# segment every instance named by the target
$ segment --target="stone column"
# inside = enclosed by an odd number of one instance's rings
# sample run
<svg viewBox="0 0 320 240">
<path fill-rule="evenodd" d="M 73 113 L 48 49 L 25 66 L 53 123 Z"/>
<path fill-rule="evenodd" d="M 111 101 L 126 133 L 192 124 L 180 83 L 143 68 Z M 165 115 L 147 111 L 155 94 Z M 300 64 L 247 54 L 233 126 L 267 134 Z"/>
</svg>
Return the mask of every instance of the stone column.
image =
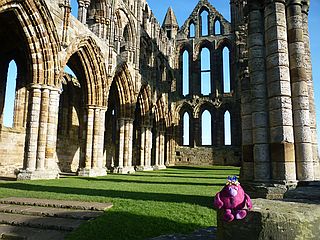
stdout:
<svg viewBox="0 0 320 240">
<path fill-rule="evenodd" d="M 86 24 L 87 10 L 90 4 L 90 0 L 78 0 L 78 19 L 81 23 Z"/>
<path fill-rule="evenodd" d="M 92 106 L 88 106 L 87 111 L 87 122 L 86 137 L 86 141 L 85 160 L 85 164 L 84 168 L 87 170 L 90 170 L 92 166 L 92 152 L 93 140 L 94 122 L 94 109 Z"/>
<path fill-rule="evenodd" d="M 294 182 L 296 179 L 296 173 L 295 158 L 292 115 L 292 109 L 289 64 L 289 61 L 287 39 L 287 34 L 286 11 L 285 0 L 274 1 L 266 0 L 266 5 L 264 13 L 265 17 L 266 64 L 267 70 L 268 97 L 269 99 L 269 115 L 270 137 L 270 144 L 272 167 L 272 176 L 273 180 L 283 183 Z"/>
<path fill-rule="evenodd" d="M 92 168 L 97 168 L 98 163 L 98 159 L 99 155 L 98 154 L 100 142 L 100 110 L 99 108 L 95 108 L 94 111 L 94 117 L 93 134 L 93 138 L 92 157 Z"/>
<path fill-rule="evenodd" d="M 26 141 L 26 145 L 25 149 L 26 155 L 26 161 L 24 169 L 28 171 L 34 171 L 36 168 L 37 147 L 38 139 L 39 125 L 39 121 L 41 102 L 41 89 L 40 85 L 32 85 L 30 90 L 29 105 L 29 119 L 28 117 L 29 123 L 27 128 Z"/>
<path fill-rule="evenodd" d="M 151 168 L 152 151 L 152 127 L 150 126 L 145 128 L 146 135 L 145 146 L 145 156 L 144 154 L 145 160 L 145 165 L 144 170 L 153 170 L 152 166 Z"/>
<path fill-rule="evenodd" d="M 128 160 L 127 165 L 129 168 L 129 170 L 127 171 L 134 172 L 134 169 L 132 165 L 133 151 L 133 121 L 132 119 L 128 119 L 127 121 L 128 129 L 128 135 L 127 133 L 128 138 L 126 140 L 128 152 Z"/>
<path fill-rule="evenodd" d="M 267 107 L 267 99 L 265 59 L 264 34 L 264 22 L 262 10 L 260 5 L 256 6 L 251 6 L 251 10 L 249 14 L 248 39 L 248 63 L 250 75 L 251 95 L 251 101 L 252 133 L 253 152 L 254 164 L 254 181 L 266 182 L 270 180 L 271 174 L 271 166 L 269 152 L 268 118 Z M 265 23 L 267 26 L 268 22 Z"/>
<path fill-rule="evenodd" d="M 56 155 L 57 133 L 58 120 L 59 108 L 59 99 L 60 93 L 58 89 L 51 89 L 50 93 L 50 97 L 48 113 L 48 121 L 47 136 L 46 149 L 46 153 L 45 168 L 49 170 L 58 171 L 58 167 L 56 161 Z"/>
<path fill-rule="evenodd" d="M 304 35 L 305 62 L 305 66 L 307 78 L 308 88 L 309 103 L 310 121 L 311 140 L 313 152 L 314 172 L 314 176 L 315 180 L 320 180 L 320 164 L 318 158 L 318 149 L 316 119 L 316 112 L 314 96 L 314 90 L 312 72 L 311 54 L 310 49 L 310 41 L 308 24 L 309 24 L 308 18 L 309 6 L 309 1 L 303 1 L 302 10 L 302 19 L 303 25 L 302 27 Z"/>
<path fill-rule="evenodd" d="M 288 35 L 288 39 L 290 59 L 290 73 L 291 77 L 292 99 L 294 126 L 295 152 L 296 157 L 297 175 L 298 180 L 303 181 L 310 181 L 314 180 L 313 157 L 311 140 L 310 119 L 309 105 L 308 86 L 308 81 L 305 66 L 305 60 L 304 39 L 302 19 L 302 9 L 301 0 L 290 0 L 287 4 L 287 15 Z"/>
<path fill-rule="evenodd" d="M 240 176 L 241 176 L 241 181 L 250 182 L 254 179 L 253 158 L 253 151 L 252 128 L 252 116 L 251 97 L 250 80 L 249 76 L 242 75 L 241 78 L 241 116 L 242 122 L 241 120 L 242 128 L 242 164 Z"/>
<path fill-rule="evenodd" d="M 161 164 L 159 164 L 160 158 L 159 154 L 160 152 L 160 133 L 158 129 L 157 128 L 156 132 L 155 149 L 156 147 L 155 152 L 155 166 L 152 167 L 156 170 L 157 170 L 159 165 Z"/>
<path fill-rule="evenodd" d="M 160 167 L 161 169 L 165 169 L 166 168 L 165 163 L 165 131 L 161 131 L 160 134 Z"/>
<path fill-rule="evenodd" d="M 145 157 L 146 149 L 146 127 L 142 126 L 141 129 L 141 137 L 140 154 L 140 167 L 142 171 L 146 165 Z"/>
<path fill-rule="evenodd" d="M 124 158 L 124 154 L 125 136 L 125 121 L 124 119 L 120 119 L 118 120 L 119 138 L 119 154 L 118 159 L 119 157 L 119 162 L 117 168 L 118 166 L 118 172 L 121 172 L 123 168 L 124 161 L 123 156 Z"/>
<path fill-rule="evenodd" d="M 105 125 L 105 121 L 106 109 L 100 109 L 100 120 L 99 137 L 98 154 L 98 158 L 97 165 L 98 169 L 102 170 L 102 173 L 106 174 L 106 170 L 104 162 L 104 141 Z"/>
<path fill-rule="evenodd" d="M 42 90 L 41 99 L 40 122 L 39 128 L 38 143 L 37 154 L 36 169 L 40 171 L 43 171 L 45 166 L 45 154 L 46 150 L 47 134 L 48 122 L 49 102 L 49 94 L 50 90 L 47 88 L 43 88 Z"/>
</svg>

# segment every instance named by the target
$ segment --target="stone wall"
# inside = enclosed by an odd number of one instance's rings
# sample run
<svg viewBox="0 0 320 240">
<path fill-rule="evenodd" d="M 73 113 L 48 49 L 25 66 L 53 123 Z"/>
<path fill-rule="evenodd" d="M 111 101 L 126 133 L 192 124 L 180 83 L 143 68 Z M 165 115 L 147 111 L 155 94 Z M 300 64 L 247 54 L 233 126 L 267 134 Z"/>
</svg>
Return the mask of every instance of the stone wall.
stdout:
<svg viewBox="0 0 320 240">
<path fill-rule="evenodd" d="M 182 146 L 176 148 L 176 154 L 175 161 L 176 165 L 182 164 L 199 165 L 231 165 L 240 166 L 241 152 L 240 148 L 234 147 L 227 147 L 229 146 L 221 147 L 197 147 L 193 148 L 187 147 L 180 147 Z"/>
<path fill-rule="evenodd" d="M 9 128 L 2 127 L 0 131 L 0 176 L 15 177 L 14 172 L 17 169 L 22 167 L 24 155 L 25 139 L 25 129 L 17 130 L 13 130 Z"/>
</svg>

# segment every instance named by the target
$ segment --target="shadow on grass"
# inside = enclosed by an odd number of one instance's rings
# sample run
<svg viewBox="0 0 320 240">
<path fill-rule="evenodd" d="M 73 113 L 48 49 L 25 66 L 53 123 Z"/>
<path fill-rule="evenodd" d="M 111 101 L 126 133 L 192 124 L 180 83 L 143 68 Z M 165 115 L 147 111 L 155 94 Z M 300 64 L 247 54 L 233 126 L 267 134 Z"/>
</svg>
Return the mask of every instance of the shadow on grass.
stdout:
<svg viewBox="0 0 320 240">
<path fill-rule="evenodd" d="M 93 189 L 72 187 L 52 186 L 44 186 L 36 185 L 21 183 L 7 183 L 5 184 L 0 184 L 0 187 L 9 189 L 30 191 L 54 193 L 69 194 L 84 195 L 89 196 L 104 197 L 125 199 L 152 201 L 164 202 L 185 203 L 194 204 L 210 208 L 212 208 L 213 197 L 206 196 L 188 195 L 165 193 L 143 192 L 120 191 L 118 190 L 113 190 Z"/>
<path fill-rule="evenodd" d="M 225 186 L 225 183 L 207 183 L 189 182 L 177 182 L 157 181 L 147 181 L 141 180 L 123 179 L 119 179 L 103 178 L 99 178 L 81 177 L 77 177 L 84 180 L 95 182 L 96 181 L 112 182 L 123 183 L 128 183 L 147 184 L 159 184 L 164 185 L 162 184 L 171 185 L 180 185 L 199 186 Z"/>
<path fill-rule="evenodd" d="M 223 166 L 219 167 L 219 166 L 206 167 L 190 166 L 173 166 L 171 167 L 167 167 L 167 169 L 172 170 L 178 169 L 185 170 L 189 170 L 196 171 L 200 170 L 211 171 L 230 171 L 235 170 L 238 168 L 233 166 L 232 166 L 228 168 Z"/>
<path fill-rule="evenodd" d="M 142 176 L 152 177 L 169 178 L 182 178 L 187 179 L 185 178 L 203 179 L 226 179 L 228 175 L 224 174 L 225 175 L 219 175 L 222 177 L 212 176 L 197 176 L 193 175 L 193 176 L 189 174 L 185 174 L 175 175 L 180 173 L 165 173 L 161 174 L 157 173 L 156 174 L 151 172 L 143 172 L 143 174 L 138 174 L 140 173 L 131 176 L 133 176 L 144 177 Z M 183 175 L 185 176 L 182 176 Z"/>
<path fill-rule="evenodd" d="M 149 216 L 138 215 L 121 211 L 108 211 L 102 216 L 79 227 L 80 228 L 71 233 L 66 239 L 73 240 L 101 239 L 116 240 L 142 240 L 151 238 L 166 234 L 180 232 L 191 232 L 197 229 L 205 227 L 197 224 L 176 222 L 166 218 Z"/>
</svg>

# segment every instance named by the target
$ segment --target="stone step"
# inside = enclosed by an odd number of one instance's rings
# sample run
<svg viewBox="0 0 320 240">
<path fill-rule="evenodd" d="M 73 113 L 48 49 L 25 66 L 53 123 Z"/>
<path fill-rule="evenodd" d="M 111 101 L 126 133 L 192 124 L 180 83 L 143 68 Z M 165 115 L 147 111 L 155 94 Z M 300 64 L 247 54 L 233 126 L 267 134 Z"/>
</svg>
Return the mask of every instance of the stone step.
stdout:
<svg viewBox="0 0 320 240">
<path fill-rule="evenodd" d="M 39 206 L 44 207 L 61 208 L 74 209 L 83 210 L 104 211 L 112 207 L 112 203 L 107 203 L 85 202 L 76 201 L 58 200 L 39 199 L 31 198 L 24 198 L 10 197 L 8 198 L 4 198 L 0 199 L 0 203 L 5 204 L 22 205 Z"/>
<path fill-rule="evenodd" d="M 68 232 L 64 232 L 60 231 L 43 229 L 39 229 L 27 227 L 23 227 L 8 225 L 0 224 L 0 239 L 15 240 L 63 240 Z"/>
<path fill-rule="evenodd" d="M 24 215 L 8 213 L 3 213 L 1 214 L 0 215 L 0 224 L 3 224 L 17 226 L 29 227 L 33 228 L 46 229 L 62 231 L 71 231 L 75 229 L 81 225 L 81 224 L 86 222 L 85 220 L 65 218 L 49 217 L 34 216 L 28 215 Z"/>
<path fill-rule="evenodd" d="M 104 212 L 101 211 L 87 210 L 68 209 L 64 208 L 42 207 L 26 205 L 18 205 L 4 204 L 0 204 L 0 212 L 7 213 L 38 216 L 47 217 L 66 218 L 75 219 L 88 220 L 96 218 L 102 215 Z"/>
</svg>

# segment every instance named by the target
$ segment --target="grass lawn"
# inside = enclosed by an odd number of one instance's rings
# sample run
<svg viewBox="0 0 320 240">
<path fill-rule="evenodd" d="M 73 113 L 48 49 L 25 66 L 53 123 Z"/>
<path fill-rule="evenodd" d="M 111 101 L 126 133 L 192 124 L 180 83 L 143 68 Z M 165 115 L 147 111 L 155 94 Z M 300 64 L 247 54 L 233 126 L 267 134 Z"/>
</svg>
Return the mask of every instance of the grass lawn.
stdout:
<svg viewBox="0 0 320 240">
<path fill-rule="evenodd" d="M 44 180 L 17 182 L 0 182 L 0 197 L 16 196 L 86 201 L 107 202 L 113 203 L 113 207 L 102 216 L 85 224 L 68 236 L 68 239 L 90 239 L 131 240 L 145 239 L 171 233 L 185 233 L 210 226 L 216 226 L 216 216 L 212 206 L 214 194 L 223 187 L 228 175 L 239 175 L 239 168 L 233 167 L 213 166 L 209 167 L 170 167 L 165 170 L 150 172 L 139 172 L 129 175 L 122 175 L 110 174 L 105 177 L 94 178 L 80 177 L 69 177 L 56 180 Z"/>
</svg>

